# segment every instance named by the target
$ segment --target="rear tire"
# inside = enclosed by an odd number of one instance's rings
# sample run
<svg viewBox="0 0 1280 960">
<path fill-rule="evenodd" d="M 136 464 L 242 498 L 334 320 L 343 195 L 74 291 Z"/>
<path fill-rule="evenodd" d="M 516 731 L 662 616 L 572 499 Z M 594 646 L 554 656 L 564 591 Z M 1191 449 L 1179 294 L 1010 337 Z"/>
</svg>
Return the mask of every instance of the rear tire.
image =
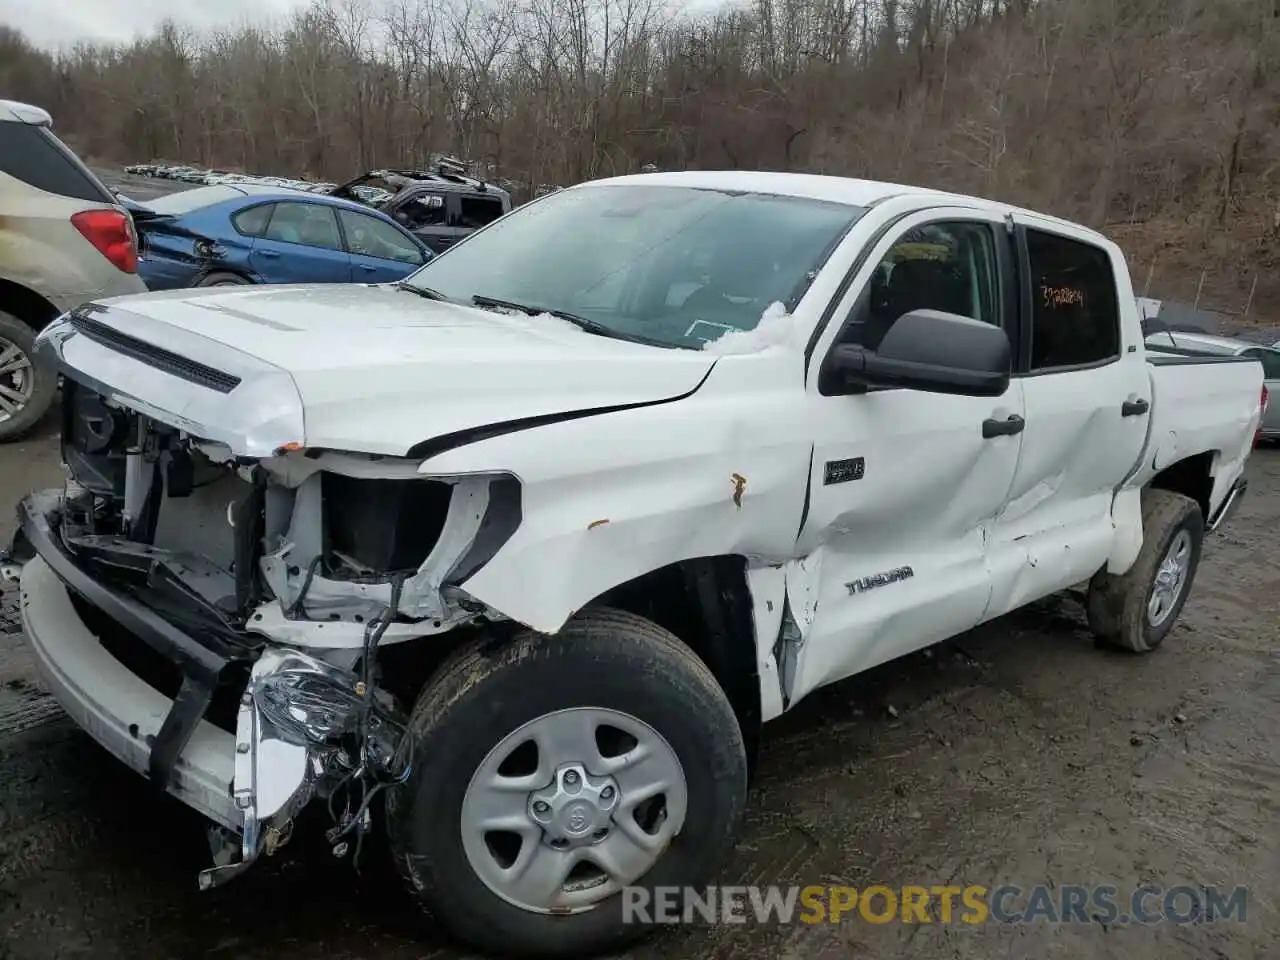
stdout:
<svg viewBox="0 0 1280 960">
<path fill-rule="evenodd" d="M 598 608 L 581 613 L 554 636 L 525 632 L 506 644 L 478 641 L 456 652 L 421 693 L 409 724 L 414 763 L 409 780 L 388 797 L 387 816 L 393 856 L 412 893 L 454 936 L 484 951 L 505 956 L 558 957 L 597 955 L 639 938 L 654 928 L 647 922 L 627 922 L 621 886 L 694 886 L 706 881 L 731 847 L 746 798 L 747 764 L 742 735 L 729 701 L 706 666 L 674 636 L 644 618 L 614 609 Z M 533 888 L 523 878 L 543 875 L 541 866 L 569 863 L 564 848 L 581 862 L 566 882 L 549 866 L 546 900 L 520 899 Z M 630 865 L 616 882 L 599 862 Z M 500 809 L 511 830 L 485 829 Z M 498 854 L 498 838 L 507 843 L 508 868 Z"/>
<path fill-rule="evenodd" d="M 0 416 L 8 414 L 0 423 L 0 443 L 8 443 L 19 439 L 36 427 L 52 403 L 57 387 L 57 376 L 55 372 L 36 365 L 33 348 L 36 331 L 22 320 L 8 313 L 0 311 L 0 359 L 16 348 L 28 363 L 20 372 L 21 376 L 33 378 L 30 392 L 16 411 L 11 413 L 0 406 Z M 8 373 L 0 372 L 0 386 L 14 392 L 15 381 L 12 371 Z M 14 403 L 8 392 L 0 395 L 8 403 Z"/>
<path fill-rule="evenodd" d="M 1087 602 L 1088 623 L 1093 633 L 1104 644 L 1130 652 L 1147 654 L 1159 646 L 1177 621 L 1192 586 L 1200 558 L 1204 533 L 1204 520 L 1199 504 L 1184 495 L 1160 489 L 1148 489 L 1142 493 L 1143 545 L 1133 566 L 1124 575 L 1114 576 L 1101 571 L 1091 580 Z"/>
<path fill-rule="evenodd" d="M 238 275 L 228 272 L 214 271 L 201 278 L 194 286 L 199 287 L 226 286 L 241 285 L 249 285 L 250 281 Z"/>
</svg>

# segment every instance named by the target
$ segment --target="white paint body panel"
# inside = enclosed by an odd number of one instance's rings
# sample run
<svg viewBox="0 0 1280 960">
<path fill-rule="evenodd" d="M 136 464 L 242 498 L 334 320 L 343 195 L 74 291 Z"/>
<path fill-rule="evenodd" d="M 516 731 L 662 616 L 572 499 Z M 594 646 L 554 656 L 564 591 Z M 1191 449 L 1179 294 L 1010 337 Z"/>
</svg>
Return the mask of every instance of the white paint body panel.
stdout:
<svg viewBox="0 0 1280 960">
<path fill-rule="evenodd" d="M 1261 372 L 1256 365 L 1151 367 L 1146 361 L 1137 306 L 1119 248 L 1084 228 L 988 202 L 888 184 L 783 174 L 697 172 L 616 179 L 772 192 L 873 206 L 846 236 L 793 311 L 789 336 L 755 352 L 729 355 L 650 347 L 591 336 L 550 317 L 514 317 L 427 300 L 388 287 L 340 286 L 184 291 L 111 301 L 104 321 L 197 361 L 287 378 L 262 416 L 302 420 L 307 446 L 400 456 L 419 442 L 474 427 L 590 408 L 639 407 L 533 426 L 446 449 L 420 464 L 424 477 L 509 473 L 521 482 L 521 523 L 512 537 L 460 587 L 492 610 L 541 631 L 555 632 L 578 610 L 611 588 L 683 559 L 729 554 L 746 557 L 755 623 L 755 648 L 764 718 L 774 717 L 814 689 L 951 635 L 1072 584 L 1104 566 L 1118 574 L 1132 563 L 1142 539 L 1139 489 L 1162 465 L 1206 452 L 1215 458 L 1212 510 L 1221 504 L 1243 467 L 1257 422 Z M 1000 224 L 1010 217 L 1095 244 L 1109 253 L 1117 276 L 1123 328 L 1123 358 L 1107 366 L 1014 379 L 1003 397 L 977 400 L 901 389 L 823 398 L 815 387 L 818 368 L 878 257 L 909 225 L 942 216 Z M 233 434 L 254 436 L 251 411 L 167 374 L 154 371 L 120 386 L 156 411 L 198 412 L 197 422 L 215 427 L 240 417 Z M 64 359 L 100 380 L 129 370 L 70 341 Z M 823 484 L 825 462 L 861 456 L 867 473 L 855 483 Z M 1022 434 L 983 440 L 981 421 L 1015 414 L 1027 420 Z M 855 596 L 846 584 L 907 565 L 915 575 Z M 794 664 L 789 668 L 773 654 L 786 609 L 792 617 Z M 1132 397 L 1150 400 L 1150 415 L 1122 419 L 1120 405 Z"/>
<path fill-rule="evenodd" d="M 105 301 L 97 320 L 220 369 L 251 362 L 288 373 L 305 413 L 305 436 L 291 438 L 310 447 L 401 456 L 422 440 L 496 422 L 590 408 L 660 401 L 692 391 L 703 378 L 715 359 L 695 352 L 659 349 L 587 334 L 570 324 L 549 316 L 525 317 L 428 300 L 388 285 L 296 285 L 177 290 Z M 172 400 L 144 396 L 162 410 L 174 409 Z M 241 362 L 222 357 L 230 350 Z"/>
<path fill-rule="evenodd" d="M 1022 381 L 1027 424 L 1014 479 L 993 530 L 989 547 L 994 574 L 993 595 L 985 620 L 1007 613 L 1035 599 L 1085 580 L 1106 564 L 1117 543 L 1117 529 L 1112 498 L 1135 467 L 1145 446 L 1150 416 L 1121 416 L 1125 401 L 1151 400 L 1150 368 L 1143 350 L 1140 312 L 1120 250 L 1109 247 L 1121 319 L 1120 359 L 1100 366 L 1026 375 Z M 1087 243 L 1098 243 L 1093 232 L 1028 215 L 1017 215 L 1015 221 L 1032 229 L 1044 229 Z"/>
</svg>

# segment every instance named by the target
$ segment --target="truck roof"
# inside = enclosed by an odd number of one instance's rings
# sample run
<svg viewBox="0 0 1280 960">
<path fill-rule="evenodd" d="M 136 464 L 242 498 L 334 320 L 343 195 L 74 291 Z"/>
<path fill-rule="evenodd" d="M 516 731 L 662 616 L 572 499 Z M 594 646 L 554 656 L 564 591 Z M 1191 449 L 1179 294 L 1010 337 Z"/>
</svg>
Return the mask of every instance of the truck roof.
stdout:
<svg viewBox="0 0 1280 960">
<path fill-rule="evenodd" d="M 590 181 L 579 186 L 594 184 L 657 184 L 762 193 L 827 201 L 865 207 L 899 196 L 918 196 L 924 199 L 947 200 L 1000 213 L 1025 214 L 1088 232 L 1109 243 L 1108 238 L 1085 226 L 1037 211 L 1021 208 L 989 199 L 916 186 L 871 180 L 801 173 L 735 170 L 721 171 L 708 170 L 643 173 Z"/>
<path fill-rule="evenodd" d="M 39 107 L 16 101 L 0 99 L 0 122 L 18 122 L 41 126 L 52 126 L 52 118 L 48 112 Z"/>
</svg>

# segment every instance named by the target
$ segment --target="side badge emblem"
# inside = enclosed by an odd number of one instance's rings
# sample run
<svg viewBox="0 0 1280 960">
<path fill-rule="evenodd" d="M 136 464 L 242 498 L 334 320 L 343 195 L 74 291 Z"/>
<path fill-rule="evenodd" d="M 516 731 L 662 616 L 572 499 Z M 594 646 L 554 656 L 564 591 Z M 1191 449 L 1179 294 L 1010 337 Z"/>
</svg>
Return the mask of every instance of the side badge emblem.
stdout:
<svg viewBox="0 0 1280 960">
<path fill-rule="evenodd" d="M 824 485 L 830 485 L 854 481 L 862 479 L 865 473 L 865 459 L 860 457 L 840 460 L 827 461 L 824 468 Z"/>
<path fill-rule="evenodd" d="M 845 584 L 850 596 L 881 587 L 913 578 L 914 572 L 911 566 L 902 566 L 891 570 L 856 579 Z"/>
</svg>

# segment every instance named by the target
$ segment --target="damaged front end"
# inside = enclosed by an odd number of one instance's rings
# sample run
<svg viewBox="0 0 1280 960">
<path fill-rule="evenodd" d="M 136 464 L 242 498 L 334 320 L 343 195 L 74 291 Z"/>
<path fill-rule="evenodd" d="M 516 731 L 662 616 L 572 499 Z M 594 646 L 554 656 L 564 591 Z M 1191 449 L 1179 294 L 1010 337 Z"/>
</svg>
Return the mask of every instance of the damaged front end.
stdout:
<svg viewBox="0 0 1280 960">
<path fill-rule="evenodd" d="M 264 852 L 271 856 L 290 839 L 294 816 L 317 795 L 328 799 L 345 792 L 345 805 L 327 836 L 338 855 L 347 853 L 349 834 L 360 838 L 371 829 L 371 801 L 384 786 L 403 781 L 412 768 L 401 747 L 404 734 L 403 719 L 393 697 L 353 673 L 296 650 L 266 649 L 255 663 L 237 714 L 233 798 L 244 819 L 238 840 L 221 829 L 213 832 L 215 865 L 199 875 L 202 890 L 219 885 L 242 873 Z"/>
<path fill-rule="evenodd" d="M 510 476 L 425 477 L 413 460 L 293 448 L 255 459 L 129 405 L 125 399 L 68 378 L 63 393 L 63 456 L 68 475 L 65 488 L 33 495 L 22 502 L 15 560 L 37 557 L 61 581 L 79 618 L 110 656 L 172 703 L 153 735 L 125 717 L 117 718 L 148 750 L 144 771 L 157 786 L 182 797 L 183 754 L 203 723 L 224 730 L 235 749 L 224 803 L 194 804 L 214 818 L 214 866 L 199 875 L 202 889 L 221 884 L 288 841 L 296 814 L 318 796 L 336 813 L 327 838 L 341 856 L 371 827 L 371 802 L 378 792 L 408 776 L 413 755 L 405 741 L 405 707 L 417 688 L 382 668 L 391 645 L 503 618 L 456 587 L 504 545 L 520 522 L 520 483 Z M 81 719 L 87 731 L 105 743 L 101 730 Z"/>
</svg>

